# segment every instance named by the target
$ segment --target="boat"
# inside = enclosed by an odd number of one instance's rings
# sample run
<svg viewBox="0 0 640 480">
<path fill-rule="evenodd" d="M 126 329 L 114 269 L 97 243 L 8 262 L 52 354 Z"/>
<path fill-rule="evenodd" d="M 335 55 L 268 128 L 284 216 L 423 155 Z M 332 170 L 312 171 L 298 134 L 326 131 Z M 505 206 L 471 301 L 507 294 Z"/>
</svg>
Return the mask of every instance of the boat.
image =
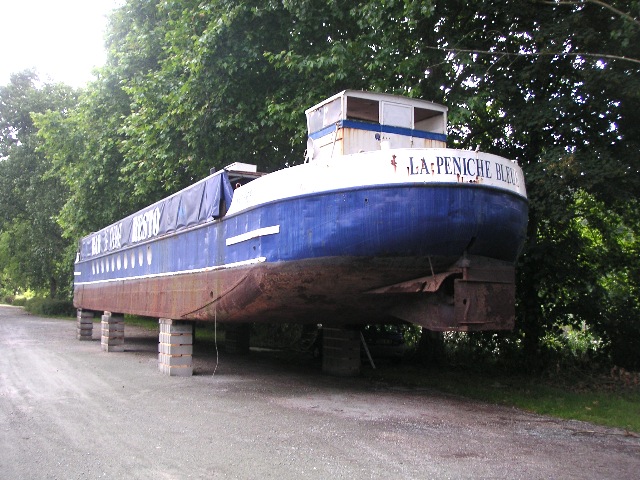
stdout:
<svg viewBox="0 0 640 480">
<path fill-rule="evenodd" d="M 229 165 L 190 186 L 80 240 L 74 275 L 74 304 L 78 309 L 126 313 L 159 318 L 235 323 L 268 322 L 334 325 L 355 325 L 403 321 L 436 331 L 506 330 L 515 326 L 515 264 L 525 243 L 528 203 L 523 173 L 517 162 L 492 154 L 446 147 L 447 107 L 428 101 L 381 93 L 345 90 L 306 110 L 308 143 L 302 163 L 267 174 L 259 173 L 255 160 Z"/>
</svg>

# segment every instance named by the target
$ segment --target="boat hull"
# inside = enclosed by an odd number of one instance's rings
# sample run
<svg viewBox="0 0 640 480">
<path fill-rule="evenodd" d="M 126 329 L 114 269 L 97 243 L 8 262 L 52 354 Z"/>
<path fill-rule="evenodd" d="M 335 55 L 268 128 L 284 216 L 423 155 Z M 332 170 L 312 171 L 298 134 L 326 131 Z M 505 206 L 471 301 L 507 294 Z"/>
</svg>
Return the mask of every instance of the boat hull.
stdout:
<svg viewBox="0 0 640 480">
<path fill-rule="evenodd" d="M 403 290 L 371 294 L 376 289 L 444 272 L 462 279 L 462 257 L 478 258 L 498 269 L 512 269 L 526 237 L 527 200 L 522 196 L 489 186 L 456 183 L 446 184 L 413 183 L 405 185 L 377 185 L 316 193 L 271 202 L 174 234 L 158 238 L 100 257 L 76 263 L 74 303 L 79 308 L 179 319 L 215 320 L 228 322 L 367 323 L 382 321 L 391 314 L 420 324 L 418 316 L 430 315 L 430 309 L 408 315 L 397 307 L 412 302 Z M 420 292 L 422 301 L 437 292 Z"/>
</svg>

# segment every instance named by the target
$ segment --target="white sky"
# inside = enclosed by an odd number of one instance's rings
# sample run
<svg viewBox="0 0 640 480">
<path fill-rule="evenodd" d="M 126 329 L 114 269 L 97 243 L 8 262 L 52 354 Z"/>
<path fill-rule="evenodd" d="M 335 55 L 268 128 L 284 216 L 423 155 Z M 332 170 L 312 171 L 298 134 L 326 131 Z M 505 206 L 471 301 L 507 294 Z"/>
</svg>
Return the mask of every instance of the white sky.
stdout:
<svg viewBox="0 0 640 480">
<path fill-rule="evenodd" d="M 10 75 L 29 68 L 35 69 L 43 81 L 52 81 L 61 82 L 76 87 L 84 86 L 92 77 L 92 69 L 103 65 L 106 59 L 104 37 L 108 15 L 115 7 L 123 4 L 125 0 L 0 0 L 0 86 L 8 84 Z"/>
</svg>

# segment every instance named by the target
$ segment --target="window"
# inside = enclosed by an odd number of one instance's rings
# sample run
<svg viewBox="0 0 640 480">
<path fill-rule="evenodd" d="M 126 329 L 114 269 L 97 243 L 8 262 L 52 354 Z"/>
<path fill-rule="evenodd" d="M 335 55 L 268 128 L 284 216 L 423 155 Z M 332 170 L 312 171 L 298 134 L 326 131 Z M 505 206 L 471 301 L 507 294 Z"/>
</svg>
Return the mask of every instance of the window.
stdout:
<svg viewBox="0 0 640 480">
<path fill-rule="evenodd" d="M 354 97 L 347 97 L 347 119 L 377 123 L 379 123 L 379 102 L 375 100 L 366 99 Z"/>
<path fill-rule="evenodd" d="M 308 114 L 308 129 L 309 133 L 313 133 L 322 130 L 322 129 L 335 123 L 342 119 L 342 111 L 341 98 L 337 98 L 331 102 L 323 105 Z"/>
<path fill-rule="evenodd" d="M 444 113 L 439 111 L 415 107 L 414 114 L 415 129 L 422 131 L 440 133 L 445 133 L 444 120 Z"/>
</svg>

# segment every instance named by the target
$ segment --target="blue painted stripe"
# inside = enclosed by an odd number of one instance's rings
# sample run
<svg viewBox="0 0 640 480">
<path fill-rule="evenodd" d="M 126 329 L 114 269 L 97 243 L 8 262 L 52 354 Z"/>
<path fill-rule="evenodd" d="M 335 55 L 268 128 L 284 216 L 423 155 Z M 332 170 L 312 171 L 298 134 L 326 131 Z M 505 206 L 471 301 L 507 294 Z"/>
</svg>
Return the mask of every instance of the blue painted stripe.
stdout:
<svg viewBox="0 0 640 480">
<path fill-rule="evenodd" d="M 441 134 L 387 125 L 383 125 L 363 122 L 350 120 L 343 120 L 310 134 L 309 137 L 315 140 L 332 133 L 339 128 L 350 128 L 381 133 L 397 134 L 401 135 L 446 142 L 447 137 L 445 134 Z"/>
</svg>

